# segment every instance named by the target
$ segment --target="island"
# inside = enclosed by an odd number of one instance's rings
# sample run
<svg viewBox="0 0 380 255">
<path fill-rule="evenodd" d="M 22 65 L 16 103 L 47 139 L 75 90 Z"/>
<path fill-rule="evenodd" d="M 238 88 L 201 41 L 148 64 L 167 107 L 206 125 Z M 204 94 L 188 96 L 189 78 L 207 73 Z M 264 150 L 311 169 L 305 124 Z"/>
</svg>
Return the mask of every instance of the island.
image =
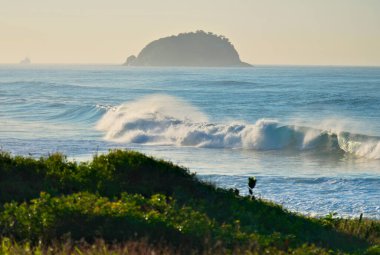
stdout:
<svg viewBox="0 0 380 255">
<path fill-rule="evenodd" d="M 23 65 L 27 65 L 31 64 L 31 60 L 27 57 L 26 58 L 20 61 L 19 64 Z"/>
<path fill-rule="evenodd" d="M 201 30 L 196 31 L 197 32 L 184 33 L 159 39 L 152 42 L 145 46 L 138 55 L 137 57 L 133 55 L 128 57 L 124 65 L 129 66 L 173 66 L 226 67 L 250 67 L 251 65 L 241 61 L 238 53 L 229 39 L 221 35 L 217 35 L 210 32 L 205 32 Z"/>
</svg>

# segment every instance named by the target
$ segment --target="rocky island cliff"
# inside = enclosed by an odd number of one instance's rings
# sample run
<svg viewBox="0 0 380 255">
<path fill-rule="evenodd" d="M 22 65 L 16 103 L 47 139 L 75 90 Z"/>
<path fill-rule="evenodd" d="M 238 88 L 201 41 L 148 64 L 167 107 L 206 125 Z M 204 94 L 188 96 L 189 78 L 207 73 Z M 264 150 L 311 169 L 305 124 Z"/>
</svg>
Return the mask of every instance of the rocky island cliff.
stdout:
<svg viewBox="0 0 380 255">
<path fill-rule="evenodd" d="M 207 33 L 203 31 L 196 31 L 198 32 L 182 33 L 176 36 L 165 37 L 154 41 L 144 47 L 137 57 L 133 55 L 128 57 L 124 65 L 131 66 L 188 66 L 211 67 L 249 67 L 251 65 L 241 61 L 238 53 L 230 41 L 226 37 L 217 35 L 212 33 Z"/>
</svg>

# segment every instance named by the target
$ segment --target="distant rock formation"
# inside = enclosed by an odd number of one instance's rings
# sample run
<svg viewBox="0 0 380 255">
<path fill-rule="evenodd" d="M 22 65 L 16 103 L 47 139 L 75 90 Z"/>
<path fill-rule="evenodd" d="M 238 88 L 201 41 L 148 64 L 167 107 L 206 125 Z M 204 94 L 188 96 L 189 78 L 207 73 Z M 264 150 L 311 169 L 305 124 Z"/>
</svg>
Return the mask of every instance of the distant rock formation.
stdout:
<svg viewBox="0 0 380 255">
<path fill-rule="evenodd" d="M 31 60 L 27 57 L 26 58 L 20 61 L 19 63 L 24 65 L 29 64 L 31 64 Z"/>
<path fill-rule="evenodd" d="M 239 55 L 232 44 L 226 37 L 204 32 L 200 30 L 200 31 L 188 33 L 182 33 L 176 36 L 165 37 L 154 41 L 150 43 L 139 53 L 137 57 L 133 55 L 128 57 L 124 65 L 131 66 L 188 66 L 211 67 L 249 67 L 250 65 L 241 61 Z"/>
</svg>

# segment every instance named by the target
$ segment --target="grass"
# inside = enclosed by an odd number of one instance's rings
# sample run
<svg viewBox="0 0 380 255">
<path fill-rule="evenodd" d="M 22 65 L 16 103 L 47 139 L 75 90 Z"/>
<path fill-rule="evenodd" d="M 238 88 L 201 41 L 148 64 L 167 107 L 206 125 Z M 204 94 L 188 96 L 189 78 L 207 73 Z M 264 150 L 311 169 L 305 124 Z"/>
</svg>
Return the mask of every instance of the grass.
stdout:
<svg viewBox="0 0 380 255">
<path fill-rule="evenodd" d="M 232 190 L 225 190 L 199 180 L 185 168 L 132 151 L 114 150 L 105 155 L 95 155 L 92 161 L 82 163 L 70 162 L 62 154 L 53 154 L 45 158 L 35 159 L 18 156 L 14 157 L 4 152 L 0 153 L 0 234 L 2 242 L 0 254 L 99 254 L 144 254 L 153 252 L 157 254 L 264 254 L 380 254 L 380 222 L 368 219 L 347 219 L 337 218 L 332 214 L 322 218 L 311 218 L 287 211 L 279 205 L 259 199 L 252 200 L 249 196 L 239 196 Z"/>
</svg>

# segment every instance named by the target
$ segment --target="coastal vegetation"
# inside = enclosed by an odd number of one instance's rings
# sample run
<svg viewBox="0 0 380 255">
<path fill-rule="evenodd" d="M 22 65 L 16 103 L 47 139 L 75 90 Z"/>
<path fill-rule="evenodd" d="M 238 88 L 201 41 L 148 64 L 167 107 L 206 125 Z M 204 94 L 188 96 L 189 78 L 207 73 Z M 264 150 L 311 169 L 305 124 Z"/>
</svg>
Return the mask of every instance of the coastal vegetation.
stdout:
<svg viewBox="0 0 380 255">
<path fill-rule="evenodd" d="M 186 168 L 133 151 L 123 150 L 112 150 L 107 154 L 95 155 L 91 161 L 78 163 L 67 159 L 64 155 L 58 153 L 37 159 L 20 156 L 13 156 L 5 152 L 0 152 L 0 254 L 203 254 L 380 254 L 380 222 L 366 218 L 348 219 L 338 217 L 332 213 L 322 218 L 313 218 L 290 212 L 278 205 L 254 196 L 255 178 L 247 179 L 247 188 L 250 192 L 250 196 L 242 196 L 235 190 L 226 190 L 200 180 Z"/>
</svg>

